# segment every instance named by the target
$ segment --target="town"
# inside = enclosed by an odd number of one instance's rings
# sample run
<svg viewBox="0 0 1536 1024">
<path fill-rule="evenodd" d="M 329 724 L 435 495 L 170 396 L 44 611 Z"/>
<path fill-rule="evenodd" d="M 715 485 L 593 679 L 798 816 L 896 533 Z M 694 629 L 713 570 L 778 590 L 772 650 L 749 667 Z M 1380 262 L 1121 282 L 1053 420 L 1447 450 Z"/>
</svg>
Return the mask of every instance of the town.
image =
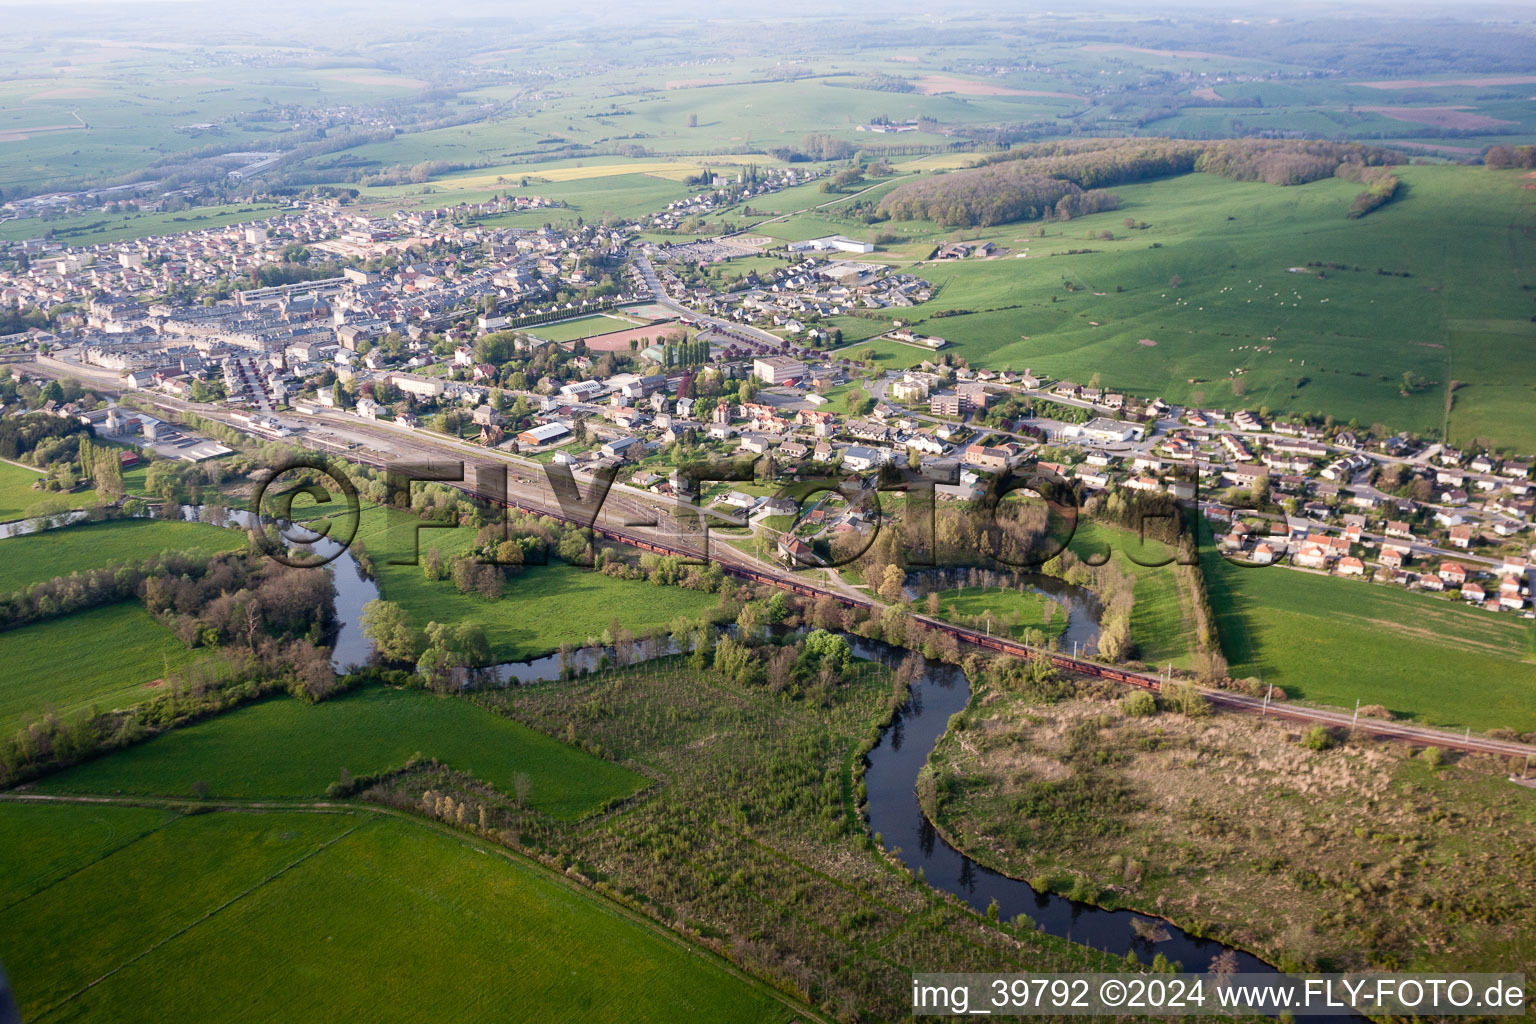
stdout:
<svg viewBox="0 0 1536 1024">
<path fill-rule="evenodd" d="M 132 393 L 178 399 L 258 438 L 287 438 L 324 447 L 336 427 L 364 423 L 428 440 L 465 441 L 523 459 L 606 472 L 662 500 L 711 504 L 752 524 L 799 511 L 792 503 L 719 485 L 699 495 L 678 480 L 676 464 L 702 455 L 762 459 L 770 483 L 904 466 L 932 483 L 940 500 L 976 501 L 994 474 L 1051 472 L 1085 496 L 1116 491 L 1166 494 L 1200 508 L 1225 558 L 1253 567 L 1277 566 L 1439 593 L 1490 611 L 1529 616 L 1536 491 L 1529 458 L 1507 458 L 1344 425 L 1268 418 L 1259 411 L 1182 408 L 1093 381 L 1086 385 L 1021 370 L 972 368 L 946 356 L 944 339 L 897 325 L 882 335 L 913 350 L 909 370 L 876 369 L 826 321 L 863 310 L 894 312 L 930 297 L 922 277 L 865 258 L 877 247 L 836 235 L 774 248 L 767 237 L 740 234 L 678 244 L 637 241 L 638 223 L 531 229 L 479 228 L 475 217 L 546 202 L 520 194 L 466 207 L 364 215 L 337 198 L 308 198 L 267 219 L 225 228 L 79 247 L 39 240 L 11 244 L 12 269 L 0 275 L 0 301 L 17 311 L 53 309 L 55 322 L 0 339 L 14 381 L 74 380 L 87 396 L 66 403 L 32 390 L 36 409 L 80 420 L 137 457 L 204 461 L 229 449 L 184 432 L 165 443 L 167 426 L 108 397 Z M 777 555 L 793 568 L 826 564 L 830 537 L 873 527 L 855 506 L 775 532 Z M 700 201 L 672 205 L 665 218 L 794 183 L 795 171 L 758 176 L 751 185 L 706 174 Z M 719 286 L 698 272 L 767 253 L 779 259 Z"/>
</svg>

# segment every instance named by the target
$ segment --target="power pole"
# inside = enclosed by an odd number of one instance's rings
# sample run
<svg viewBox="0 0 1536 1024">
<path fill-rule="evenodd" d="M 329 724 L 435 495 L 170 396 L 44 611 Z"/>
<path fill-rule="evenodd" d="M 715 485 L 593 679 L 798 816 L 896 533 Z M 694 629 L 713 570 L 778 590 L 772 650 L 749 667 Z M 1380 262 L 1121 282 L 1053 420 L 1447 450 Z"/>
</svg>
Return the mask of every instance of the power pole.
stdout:
<svg viewBox="0 0 1536 1024">
<path fill-rule="evenodd" d="M 1357 724 L 1360 705 L 1360 699 L 1357 698 L 1354 714 L 1351 727 L 1353 731 Z"/>
</svg>

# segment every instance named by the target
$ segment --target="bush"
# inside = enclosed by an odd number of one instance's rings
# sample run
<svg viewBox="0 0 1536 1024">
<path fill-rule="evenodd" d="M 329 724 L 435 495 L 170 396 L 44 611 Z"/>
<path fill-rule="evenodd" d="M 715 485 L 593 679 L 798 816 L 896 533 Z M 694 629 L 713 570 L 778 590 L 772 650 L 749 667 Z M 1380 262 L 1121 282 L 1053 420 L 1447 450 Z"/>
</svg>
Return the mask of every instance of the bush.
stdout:
<svg viewBox="0 0 1536 1024">
<path fill-rule="evenodd" d="M 1305 734 L 1302 741 L 1305 746 L 1314 751 L 1322 751 L 1331 748 L 1335 743 L 1334 737 L 1330 730 L 1320 725 L 1311 727 Z"/>
<path fill-rule="evenodd" d="M 1420 756 L 1425 763 L 1431 767 L 1439 767 L 1444 763 L 1445 757 L 1444 751 L 1439 746 L 1429 746 L 1424 749 Z"/>
<path fill-rule="evenodd" d="M 1209 702 L 1193 683 L 1179 683 L 1164 689 L 1163 693 L 1166 704 L 1171 708 L 1188 717 L 1203 717 L 1211 714 L 1212 709 Z"/>
<path fill-rule="evenodd" d="M 1121 710 L 1128 717 L 1145 717 L 1155 714 L 1157 710 L 1157 702 L 1152 694 L 1144 691 L 1136 691 L 1125 696 L 1120 703 Z"/>
</svg>

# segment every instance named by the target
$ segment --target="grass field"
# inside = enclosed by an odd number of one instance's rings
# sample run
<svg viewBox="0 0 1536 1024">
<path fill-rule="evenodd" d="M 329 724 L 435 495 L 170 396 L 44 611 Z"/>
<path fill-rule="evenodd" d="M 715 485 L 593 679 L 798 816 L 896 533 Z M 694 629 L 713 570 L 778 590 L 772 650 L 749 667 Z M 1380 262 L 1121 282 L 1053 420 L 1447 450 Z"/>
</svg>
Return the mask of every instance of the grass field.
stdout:
<svg viewBox="0 0 1536 1024">
<path fill-rule="evenodd" d="M 1107 385 L 1178 402 L 1335 415 L 1417 432 L 1440 429 L 1449 381 L 1461 381 L 1450 420 L 1451 439 L 1461 444 L 1484 436 L 1505 447 L 1536 448 L 1536 420 L 1521 414 L 1536 398 L 1536 336 L 1526 278 L 1536 258 L 1532 200 L 1518 172 L 1414 165 L 1400 170 L 1408 189 L 1403 197 L 1359 221 L 1343 216 L 1359 187 L 1333 178 L 1294 188 L 1235 182 L 1200 174 L 1115 188 L 1122 209 L 1060 224 L 1015 224 L 962 232 L 931 229 L 931 238 L 984 237 L 1010 249 L 1004 258 L 918 265 L 914 270 L 940 287 L 934 299 L 909 311 L 920 316 L 948 308 L 975 311 L 921 324 L 972 363 L 1084 379 L 1101 372 Z M 1404 394 L 1404 373 L 1417 374 L 1422 386 Z M 1320 278 L 1308 262 L 1339 263 Z M 1128 216 L 1150 227 L 1128 231 L 1121 222 Z M 1113 241 L 1089 237 L 1110 230 Z"/>
<path fill-rule="evenodd" d="M 0 552 L 7 556 L 0 560 L 0 593 L 10 593 L 40 581 L 117 562 L 138 562 L 164 551 L 194 550 L 212 552 L 245 548 L 247 538 L 240 532 L 204 524 L 144 519 L 124 519 L 85 524 L 0 540 Z"/>
<path fill-rule="evenodd" d="M 565 342 L 628 329 L 639 325 L 629 320 L 598 314 L 541 325 L 526 329 L 528 333 L 552 342 Z"/>
<path fill-rule="evenodd" d="M 990 630 L 995 635 L 1007 634 L 1019 639 L 1029 629 L 1041 630 L 1047 636 L 1057 636 L 1066 629 L 1068 615 L 1049 598 L 1032 592 L 1023 593 L 1013 590 L 978 587 L 963 587 L 938 592 L 941 602 L 940 618 L 969 625 L 975 616 L 990 614 Z M 1013 625 L 1013 616 L 1017 612 L 1017 624 Z M 1046 619 L 1049 604 L 1051 619 Z"/>
<path fill-rule="evenodd" d="M 709 593 L 622 580 L 563 563 L 551 554 L 549 566 L 528 566 L 508 584 L 500 600 L 488 601 L 475 594 L 462 594 L 449 581 L 428 581 L 420 565 L 387 565 L 389 557 L 406 557 L 411 547 L 412 528 L 420 521 L 403 513 L 365 514 L 359 533 L 376 567 L 382 598 L 402 605 L 413 623 L 474 621 L 484 630 L 496 661 L 518 660 L 550 653 L 566 643 L 580 645 L 598 636 L 615 621 L 635 633 L 669 623 L 681 615 L 697 618 L 715 606 L 717 598 Z M 435 546 L 447 557 L 472 545 L 475 531 L 466 528 L 421 530 L 418 547 L 423 557 Z"/>
<path fill-rule="evenodd" d="M 50 708 L 65 718 L 98 704 L 103 711 L 129 706 L 153 695 L 145 685 L 163 677 L 168 667 L 175 670 L 200 656 L 187 648 L 136 602 L 123 602 L 0 632 L 0 663 L 6 667 L 0 682 L 0 730 L 13 731 Z"/>
<path fill-rule="evenodd" d="M 528 805 L 558 818 L 575 819 L 643 787 L 643 778 L 615 764 L 589 755 L 458 698 L 437 697 L 422 691 L 370 687 L 312 706 L 291 698 L 273 698 L 164 735 L 44 780 L 38 787 L 52 793 L 77 792 L 190 796 L 194 783 L 206 783 L 212 796 L 236 798 L 321 797 L 343 768 L 358 776 L 401 765 L 415 753 L 435 758 L 510 795 L 517 793 L 517 775 L 528 775 Z"/>
<path fill-rule="evenodd" d="M 1430 724 L 1455 728 L 1536 730 L 1536 626 L 1511 616 L 1487 613 L 1440 597 L 1361 582 L 1351 582 L 1283 568 L 1248 569 L 1232 566 L 1208 550 L 1203 555 L 1204 570 L 1225 652 L 1234 677 L 1257 676 L 1284 688 L 1290 698 L 1350 708 L 1357 699 Z"/>
<path fill-rule="evenodd" d="M 0 222 L 0 240 L 13 241 L 41 237 L 50 231 L 58 241 L 72 245 L 89 245 L 201 230 L 264 219 L 284 209 L 278 206 L 256 204 L 252 205 L 220 205 L 199 207 L 175 214 L 154 212 L 114 214 L 97 211 L 46 220 L 30 218 Z"/>
<path fill-rule="evenodd" d="M 1165 545 L 1151 539 L 1144 543 L 1131 531 L 1090 521 L 1085 518 L 1079 520 L 1069 548 L 1079 557 L 1099 559 L 1106 551 L 1123 572 L 1133 577 L 1135 602 L 1131 618 L 1132 635 L 1140 660 L 1159 665 L 1173 664 L 1182 668 L 1190 667 L 1195 644 L 1194 623 L 1187 596 L 1182 595 L 1174 565 L 1152 567 L 1139 565 L 1130 558 L 1131 554 L 1145 562 L 1156 562 L 1173 554 Z"/>
<path fill-rule="evenodd" d="M 23 517 L 32 507 L 40 502 L 61 499 L 70 507 L 78 507 L 94 503 L 98 496 L 94 490 L 82 490 L 69 493 L 53 492 L 33 489 L 33 482 L 44 477 L 42 473 L 13 463 L 0 461 L 0 522 L 12 521 Z"/>
<path fill-rule="evenodd" d="M 790 1011 L 758 988 L 529 863 L 407 821 L 354 813 L 269 812 L 186 816 L 111 851 L 0 912 L 0 949 L 26 1019 L 157 1021 L 172 1002 L 191 1019 L 210 1021 L 287 1018 L 410 1021 L 449 1016 L 458 1021 L 546 1022 L 788 1021 Z M 158 812 L 116 807 L 0 806 L 0 832 L 28 837 L 35 855 L 57 863 L 80 859 L 81 843 L 101 844 L 103 824 L 120 836 L 145 832 Z M 401 955 L 404 948 L 430 942 L 433 956 Z"/>
</svg>

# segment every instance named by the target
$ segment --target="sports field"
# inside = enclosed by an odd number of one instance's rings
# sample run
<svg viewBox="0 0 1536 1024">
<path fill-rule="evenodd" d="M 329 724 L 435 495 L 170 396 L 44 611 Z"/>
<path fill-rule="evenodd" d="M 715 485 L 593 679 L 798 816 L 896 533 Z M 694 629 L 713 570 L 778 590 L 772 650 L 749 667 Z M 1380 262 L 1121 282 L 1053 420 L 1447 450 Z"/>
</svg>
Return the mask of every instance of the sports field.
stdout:
<svg viewBox="0 0 1536 1024">
<path fill-rule="evenodd" d="M 26 1020 L 162 1020 L 169 1004 L 188 1020 L 223 1021 L 259 1019 L 533 1022 L 789 1021 L 794 1014 L 759 987 L 554 875 L 495 848 L 415 822 L 363 812 L 282 810 L 178 816 L 142 808 L 0 805 L 0 835 L 25 840 L 26 861 L 1 853 L 25 872 L 0 914 L 0 951 Z"/>
<path fill-rule="evenodd" d="M 560 819 L 578 818 L 644 787 L 643 777 L 482 709 L 462 698 L 440 697 L 422 691 L 369 687 L 313 706 L 289 697 L 272 698 L 172 732 L 45 779 L 36 788 L 51 793 L 83 792 L 191 796 L 197 783 L 206 784 L 210 796 L 242 799 L 320 797 L 344 768 L 356 777 L 398 766 L 418 752 L 488 783 L 506 795 L 516 794 L 518 775 L 528 775 L 527 804 Z"/>
</svg>

